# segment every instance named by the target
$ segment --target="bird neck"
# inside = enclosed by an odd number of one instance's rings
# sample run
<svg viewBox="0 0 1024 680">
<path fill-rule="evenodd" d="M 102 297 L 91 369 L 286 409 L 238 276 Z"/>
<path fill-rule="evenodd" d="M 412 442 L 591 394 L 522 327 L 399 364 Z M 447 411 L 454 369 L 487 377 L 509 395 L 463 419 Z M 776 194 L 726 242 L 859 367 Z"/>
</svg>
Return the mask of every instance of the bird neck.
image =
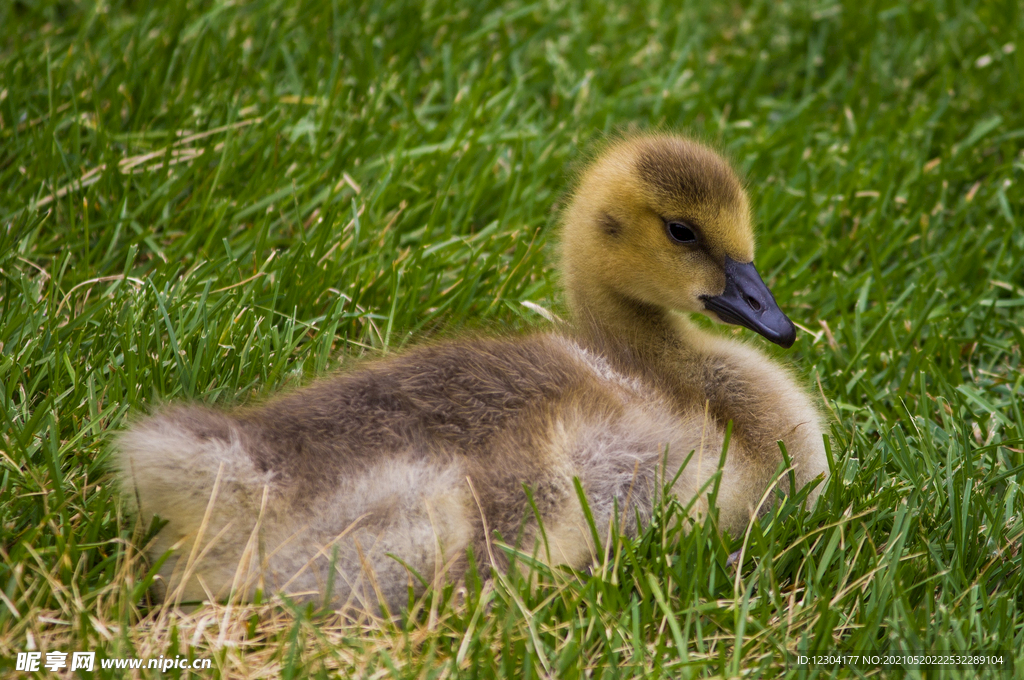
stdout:
<svg viewBox="0 0 1024 680">
<path fill-rule="evenodd" d="M 576 326 L 581 334 L 604 353 L 618 355 L 624 359 L 628 356 L 643 363 L 660 363 L 659 359 L 678 351 L 682 343 L 681 333 L 687 325 L 663 308 L 645 303 L 598 284 L 592 283 L 588 285 L 571 285 L 568 294 L 569 303 Z"/>
</svg>

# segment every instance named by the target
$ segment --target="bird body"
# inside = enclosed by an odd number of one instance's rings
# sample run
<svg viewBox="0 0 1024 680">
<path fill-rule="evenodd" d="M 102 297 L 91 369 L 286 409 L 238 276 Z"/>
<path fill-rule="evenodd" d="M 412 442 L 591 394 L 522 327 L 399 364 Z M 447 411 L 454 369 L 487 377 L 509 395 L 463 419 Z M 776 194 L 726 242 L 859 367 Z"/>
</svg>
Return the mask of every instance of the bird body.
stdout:
<svg viewBox="0 0 1024 680">
<path fill-rule="evenodd" d="M 705 516 L 708 488 L 718 472 L 728 423 L 733 425 L 716 498 L 719 526 L 735 533 L 771 504 L 785 441 L 798 487 L 827 474 L 820 414 L 787 370 L 750 345 L 703 330 L 678 312 L 702 312 L 720 320 L 745 325 L 781 344 L 792 344 L 794 330 L 753 268 L 753 237 L 746 194 L 728 164 L 708 148 L 682 137 L 654 134 L 616 141 L 584 172 L 562 221 L 561 266 L 573 322 L 517 338 L 470 338 L 422 346 L 329 378 L 256 407 L 227 412 L 194 405 L 174 405 L 136 423 L 118 438 L 118 467 L 144 521 L 156 515 L 167 521 L 149 549 L 153 557 L 176 550 L 160 569 L 166 594 L 189 600 L 253 595 L 257 588 L 374 610 L 380 602 L 395 612 L 421 584 L 461 575 L 468 551 L 506 567 L 488 544 L 496 534 L 547 563 L 583 568 L 594 559 L 593 537 L 575 486 L 581 486 L 597 528 L 618 520 L 621 532 L 634 533 L 651 514 L 657 495 L 675 478 L 672 492 Z"/>
</svg>

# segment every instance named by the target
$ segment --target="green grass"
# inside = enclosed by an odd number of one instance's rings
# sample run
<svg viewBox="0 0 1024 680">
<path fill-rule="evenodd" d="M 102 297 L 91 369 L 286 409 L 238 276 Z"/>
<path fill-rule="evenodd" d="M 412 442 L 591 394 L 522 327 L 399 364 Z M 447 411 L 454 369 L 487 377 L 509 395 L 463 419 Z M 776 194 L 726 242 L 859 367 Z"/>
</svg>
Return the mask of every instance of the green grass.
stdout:
<svg viewBox="0 0 1024 680">
<path fill-rule="evenodd" d="M 390 3 L 361 7 L 338 0 L 167 3 L 21 0 L 0 5 L 0 655 L 31 649 L 98 652 L 98 657 L 194 655 L 214 662 L 200 677 L 340 675 L 373 678 L 828 676 L 832 669 L 800 667 L 790 656 L 809 652 L 997 651 L 1016 657 L 1016 677 L 1024 677 L 1024 428 L 1021 347 L 1024 342 L 1024 10 L 1019 2 L 904 2 L 595 3 L 584 11 L 569 3 Z M 297 384 L 352 360 L 473 327 L 505 332 L 544 323 L 528 302 L 562 313 L 550 256 L 558 206 L 575 163 L 604 135 L 634 126 L 686 130 L 723 148 L 747 177 L 760 227 L 758 265 L 783 307 L 806 331 L 786 356 L 825 397 L 832 419 L 833 480 L 813 513 L 787 504 L 739 537 L 724 540 L 706 526 L 690 530 L 670 503 L 638 540 L 613 538 L 592 574 L 542 573 L 540 586 L 510 578 L 483 585 L 469 578 L 465 602 L 447 589 L 406 622 L 350 626 L 325 613 L 283 605 L 212 606 L 184 614 L 151 603 L 147 563 L 137 554 L 145 530 L 124 514 L 109 473 L 109 438 L 130 416 L 168 398 L 233 404 Z M 970 677 L 973 671 L 931 670 L 911 677 Z M 740 570 L 725 566 L 728 553 L 744 549 Z M 880 674 L 876 665 L 840 672 Z"/>
</svg>

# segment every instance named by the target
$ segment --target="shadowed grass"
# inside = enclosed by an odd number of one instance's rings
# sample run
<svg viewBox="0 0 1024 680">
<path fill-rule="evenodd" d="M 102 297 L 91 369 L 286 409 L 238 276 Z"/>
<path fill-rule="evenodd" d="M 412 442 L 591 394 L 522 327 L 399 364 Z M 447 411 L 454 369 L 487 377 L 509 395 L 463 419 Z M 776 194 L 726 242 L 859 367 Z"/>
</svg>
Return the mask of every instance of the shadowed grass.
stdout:
<svg viewBox="0 0 1024 680">
<path fill-rule="evenodd" d="M 21 0 L 0 6 L 0 658 L 26 650 L 97 651 L 97 657 L 209 657 L 213 676 L 546 677 L 829 676 L 833 668 L 800 666 L 798 653 L 1003 652 L 1024 668 L 1022 343 L 1024 339 L 1024 112 L 1024 12 L 1018 2 L 622 3 L 345 3 L 331 0 L 155 3 Z M 106 462 L 109 433 L 162 400 L 185 398 L 224 404 L 253 400 L 368 356 L 470 329 L 513 334 L 544 323 L 536 306 L 562 314 L 550 257 L 558 206 L 575 164 L 605 136 L 635 126 L 685 130 L 724 149 L 748 179 L 760 228 L 757 264 L 783 307 L 804 331 L 786 357 L 821 394 L 832 418 L 833 479 L 812 513 L 790 501 L 737 537 L 720 537 L 710 523 L 690 528 L 673 502 L 634 540 L 595 527 L 606 550 L 589 574 L 538 568 L 533 580 L 510 577 L 437 591 L 405 621 L 346 625 L 329 614 L 285 603 L 207 606 L 189 614 L 152 604 L 150 566 L 139 555 L 147 529 L 122 513 Z M 974 677 L 972 669 L 910 669 L 910 677 Z M 98 669 L 91 677 L 117 677 L 125 671 Z M 875 665 L 838 672 L 881 674 Z M 738 570 L 726 562 L 742 549 Z"/>
</svg>

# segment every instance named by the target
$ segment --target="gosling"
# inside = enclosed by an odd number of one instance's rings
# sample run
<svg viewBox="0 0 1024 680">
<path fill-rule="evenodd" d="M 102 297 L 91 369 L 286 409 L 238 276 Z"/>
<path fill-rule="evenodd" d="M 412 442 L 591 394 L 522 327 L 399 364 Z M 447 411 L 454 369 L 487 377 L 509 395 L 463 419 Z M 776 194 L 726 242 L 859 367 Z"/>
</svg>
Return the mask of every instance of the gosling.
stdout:
<svg viewBox="0 0 1024 680">
<path fill-rule="evenodd" d="M 621 531 L 634 534 L 649 517 L 666 480 L 697 517 L 708 515 L 708 489 L 716 485 L 719 528 L 737 534 L 782 491 L 777 473 L 784 464 L 778 441 L 785 444 L 798 488 L 828 475 L 820 412 L 789 371 L 751 345 L 700 329 L 688 317 L 691 312 L 747 328 L 784 347 L 792 346 L 796 331 L 753 266 L 754 239 L 748 195 L 730 165 L 707 146 L 671 134 L 646 134 L 613 141 L 582 173 L 561 222 L 560 267 L 573 322 L 520 338 L 472 338 L 424 346 L 344 372 L 256 407 L 225 412 L 198 405 L 173 405 L 135 423 L 117 439 L 116 462 L 126 495 L 147 527 L 155 514 L 166 522 L 147 550 L 154 560 L 173 550 L 159 571 L 162 595 L 177 602 L 230 598 L 251 599 L 258 589 L 336 606 L 396 612 L 428 583 L 461 578 L 470 548 L 479 562 L 507 569 L 503 551 L 491 549 L 496 534 L 549 564 L 584 568 L 594 560 L 595 545 L 573 481 L 579 480 L 598 528 L 619 520 Z M 719 462 L 729 422 L 733 424 L 724 464 Z"/>
</svg>

